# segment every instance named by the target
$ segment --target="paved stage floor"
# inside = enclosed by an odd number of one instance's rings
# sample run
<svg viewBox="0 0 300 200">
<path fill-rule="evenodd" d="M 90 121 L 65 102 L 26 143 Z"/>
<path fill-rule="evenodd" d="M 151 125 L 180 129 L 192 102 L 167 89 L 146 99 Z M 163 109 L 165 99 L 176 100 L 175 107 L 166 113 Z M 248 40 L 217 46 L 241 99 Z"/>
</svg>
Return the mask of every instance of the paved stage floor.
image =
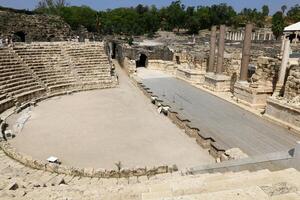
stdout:
<svg viewBox="0 0 300 200">
<path fill-rule="evenodd" d="M 30 119 L 26 122 L 23 131 L 18 134 L 16 138 L 10 141 L 14 147 L 18 150 L 31 156 L 37 159 L 45 160 L 51 155 L 60 158 L 64 164 L 80 167 L 109 168 L 116 168 L 115 164 L 120 160 L 124 167 L 146 166 L 150 167 L 165 164 L 176 164 L 180 168 L 195 166 L 214 162 L 214 159 L 192 139 L 185 135 L 185 133 L 179 129 L 166 117 L 158 113 L 150 101 L 129 79 L 123 71 L 118 70 L 119 75 L 120 85 L 116 88 L 83 92 L 51 99 L 39 103 L 37 107 L 33 108 Z M 10 124 L 12 124 L 16 116 L 10 118 Z"/>
<path fill-rule="evenodd" d="M 171 107 L 176 109 L 188 119 L 191 120 L 192 124 L 204 132 L 212 136 L 220 144 L 228 148 L 239 147 L 242 151 L 251 156 L 273 152 L 289 150 L 295 146 L 297 140 L 300 140 L 300 137 L 291 134 L 291 132 L 286 129 L 257 116 L 233 104 L 200 89 L 194 87 L 183 81 L 157 71 L 150 70 L 143 68 L 138 68 L 138 74 L 144 84 L 156 95 L 161 99 L 168 103 Z"/>
</svg>

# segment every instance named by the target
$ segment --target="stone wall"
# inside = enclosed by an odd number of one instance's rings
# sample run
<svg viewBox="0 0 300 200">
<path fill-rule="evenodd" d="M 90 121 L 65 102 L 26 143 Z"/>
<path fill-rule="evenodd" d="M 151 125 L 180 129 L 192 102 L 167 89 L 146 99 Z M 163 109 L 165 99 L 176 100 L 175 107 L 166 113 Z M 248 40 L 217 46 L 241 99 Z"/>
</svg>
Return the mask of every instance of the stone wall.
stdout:
<svg viewBox="0 0 300 200">
<path fill-rule="evenodd" d="M 260 85 L 260 86 L 263 85 L 273 86 L 274 87 L 277 81 L 278 74 L 279 68 L 280 67 L 279 64 L 280 64 L 278 59 L 267 57 L 259 57 L 257 60 L 257 68 L 255 72 L 251 78 L 251 81 Z"/>
<path fill-rule="evenodd" d="M 8 37 L 13 37 L 14 42 L 21 42 L 24 34 L 26 42 L 39 41 L 60 41 L 67 40 L 73 33 L 69 25 L 63 21 L 60 17 L 56 16 L 52 16 L 35 14 L 31 13 L 31 14 L 22 13 L 11 11 L 0 10 L 0 34 L 3 38 Z"/>
<path fill-rule="evenodd" d="M 291 66 L 287 79 L 285 87 L 284 98 L 291 102 L 292 103 L 298 104 L 300 107 L 300 65 L 293 65 L 295 66 Z"/>
<path fill-rule="evenodd" d="M 10 143 L 0 139 L 0 147 L 4 152 L 8 156 L 26 166 L 35 169 L 47 171 L 52 173 L 63 174 L 73 176 L 85 177 L 98 178 L 127 178 L 137 176 L 135 177 L 144 176 L 152 176 L 158 174 L 166 173 L 170 173 L 178 170 L 176 165 L 170 166 L 159 166 L 150 168 L 144 167 L 139 167 L 131 169 L 127 169 L 123 168 L 113 170 L 113 169 L 108 170 L 104 169 L 84 168 L 78 168 L 70 166 L 67 166 L 50 163 L 45 162 L 40 160 L 36 160 L 29 156 L 16 151 L 16 149 L 11 146 Z"/>
</svg>

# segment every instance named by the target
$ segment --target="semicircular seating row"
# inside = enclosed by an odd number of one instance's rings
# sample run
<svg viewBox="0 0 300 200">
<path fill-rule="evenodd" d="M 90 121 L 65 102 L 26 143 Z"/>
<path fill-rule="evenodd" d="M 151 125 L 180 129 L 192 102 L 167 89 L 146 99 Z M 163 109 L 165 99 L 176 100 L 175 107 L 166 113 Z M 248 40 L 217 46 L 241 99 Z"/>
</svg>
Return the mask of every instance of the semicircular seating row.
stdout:
<svg viewBox="0 0 300 200">
<path fill-rule="evenodd" d="M 70 91 L 87 90 L 114 87 L 113 78 L 111 75 L 111 68 L 109 62 L 108 57 L 105 53 L 103 43 L 70 43 L 44 43 L 18 44 L 13 47 L 4 47 L 0 48 L 0 113 L 17 104 L 22 104 L 37 98 L 52 94 Z"/>
</svg>

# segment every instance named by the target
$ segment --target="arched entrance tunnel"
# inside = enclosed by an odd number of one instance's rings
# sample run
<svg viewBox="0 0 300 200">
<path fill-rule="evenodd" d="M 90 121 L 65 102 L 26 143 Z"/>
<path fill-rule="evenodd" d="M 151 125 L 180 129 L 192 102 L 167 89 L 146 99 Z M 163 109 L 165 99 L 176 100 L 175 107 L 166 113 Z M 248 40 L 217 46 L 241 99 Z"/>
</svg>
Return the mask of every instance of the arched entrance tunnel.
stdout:
<svg viewBox="0 0 300 200">
<path fill-rule="evenodd" d="M 144 54 L 140 54 L 139 60 L 136 61 L 136 65 L 137 69 L 139 67 L 146 67 L 147 65 L 147 61 L 148 57 Z"/>
<path fill-rule="evenodd" d="M 26 36 L 26 34 L 22 31 L 17 31 L 19 32 L 15 32 L 13 36 L 13 40 L 16 42 L 25 42 Z"/>
<path fill-rule="evenodd" d="M 111 58 L 114 59 L 116 58 L 116 54 L 117 44 L 116 43 L 112 43 L 112 49 Z"/>
</svg>

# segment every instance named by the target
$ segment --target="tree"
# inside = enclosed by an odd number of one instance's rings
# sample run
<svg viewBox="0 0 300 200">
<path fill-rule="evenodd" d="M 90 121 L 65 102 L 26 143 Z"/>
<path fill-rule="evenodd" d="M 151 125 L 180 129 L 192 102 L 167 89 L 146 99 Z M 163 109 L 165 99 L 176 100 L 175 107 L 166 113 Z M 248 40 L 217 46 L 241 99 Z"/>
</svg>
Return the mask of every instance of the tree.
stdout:
<svg viewBox="0 0 300 200">
<path fill-rule="evenodd" d="M 298 4 L 294 5 L 296 6 L 291 7 L 291 8 L 287 13 L 288 20 L 292 23 L 295 23 L 300 21 L 300 5 Z"/>
<path fill-rule="evenodd" d="M 269 9 L 268 5 L 263 5 L 262 8 L 262 15 L 265 17 L 269 15 Z"/>
<path fill-rule="evenodd" d="M 236 15 L 236 13 L 233 7 L 226 5 L 228 4 L 222 3 L 218 5 L 212 5 L 209 10 L 210 10 L 210 20 L 211 24 L 209 25 L 218 25 L 222 24 L 231 25 L 233 22 L 233 20 Z"/>
<path fill-rule="evenodd" d="M 287 8 L 286 4 L 285 6 L 284 4 L 282 7 L 281 5 L 281 10 L 283 14 L 284 14 Z"/>
<path fill-rule="evenodd" d="M 274 36 L 275 34 L 276 39 L 278 39 L 282 34 L 285 26 L 283 13 L 279 11 L 275 13 L 272 18 L 272 29 Z"/>
<path fill-rule="evenodd" d="M 35 11 L 40 13 L 53 14 L 59 14 L 60 9 L 64 7 L 66 7 L 70 4 L 66 1 L 68 0 L 40 0 L 37 5 Z"/>
<path fill-rule="evenodd" d="M 262 27 L 263 27 L 265 22 L 265 17 L 263 13 L 264 12 L 260 12 L 256 10 L 258 9 L 244 8 L 238 15 L 235 19 L 235 23 L 234 21 L 236 27 L 243 25 L 243 26 L 248 23 L 253 23 L 257 25 L 255 26 Z"/>
<path fill-rule="evenodd" d="M 180 0 L 176 0 L 178 1 L 173 1 L 168 7 L 164 8 L 162 8 L 160 12 L 160 16 L 162 20 L 164 29 L 170 31 L 176 28 L 179 33 L 179 31 L 180 28 L 184 28 L 186 21 L 186 16 L 185 7 L 181 2 Z"/>
</svg>

